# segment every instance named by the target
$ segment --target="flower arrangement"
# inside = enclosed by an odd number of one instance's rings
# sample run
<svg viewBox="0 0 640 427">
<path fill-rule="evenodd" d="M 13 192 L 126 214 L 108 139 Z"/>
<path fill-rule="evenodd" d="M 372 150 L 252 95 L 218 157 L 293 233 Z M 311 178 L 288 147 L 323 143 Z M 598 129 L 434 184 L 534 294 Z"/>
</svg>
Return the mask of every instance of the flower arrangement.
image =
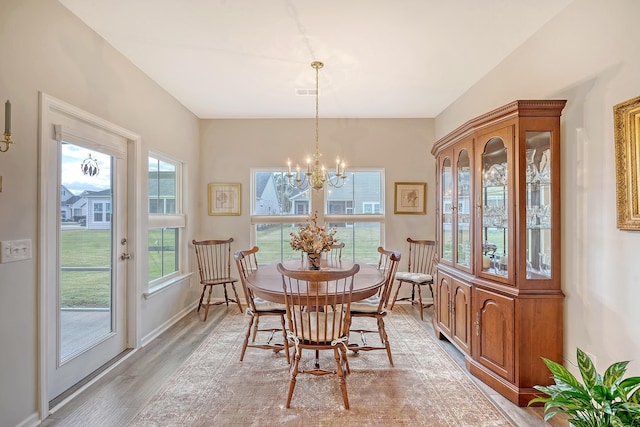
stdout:
<svg viewBox="0 0 640 427">
<path fill-rule="evenodd" d="M 332 245 L 338 241 L 334 236 L 337 230 L 334 228 L 328 228 L 317 225 L 317 212 L 315 211 L 309 217 L 304 225 L 298 225 L 298 229 L 294 232 L 290 233 L 291 238 L 290 245 L 293 250 L 302 251 L 309 253 L 319 253 L 323 251 L 329 251 Z"/>
</svg>

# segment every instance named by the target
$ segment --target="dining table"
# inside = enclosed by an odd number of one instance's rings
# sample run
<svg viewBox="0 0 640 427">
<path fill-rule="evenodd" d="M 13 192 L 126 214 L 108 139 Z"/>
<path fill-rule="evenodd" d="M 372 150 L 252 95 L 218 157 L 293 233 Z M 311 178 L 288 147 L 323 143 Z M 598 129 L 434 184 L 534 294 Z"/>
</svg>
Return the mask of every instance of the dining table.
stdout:
<svg viewBox="0 0 640 427">
<path fill-rule="evenodd" d="M 345 271 L 351 269 L 355 264 L 359 264 L 360 269 L 354 278 L 352 297 L 352 301 L 360 301 L 376 294 L 383 284 L 385 279 L 382 273 L 378 270 L 377 265 L 341 260 L 322 259 L 320 271 Z M 285 304 L 285 297 L 282 276 L 277 270 L 277 263 L 263 265 L 247 276 L 247 284 L 252 290 L 256 297 L 272 302 Z M 308 264 L 306 260 L 290 260 L 282 262 L 284 267 L 290 270 L 309 270 Z"/>
</svg>

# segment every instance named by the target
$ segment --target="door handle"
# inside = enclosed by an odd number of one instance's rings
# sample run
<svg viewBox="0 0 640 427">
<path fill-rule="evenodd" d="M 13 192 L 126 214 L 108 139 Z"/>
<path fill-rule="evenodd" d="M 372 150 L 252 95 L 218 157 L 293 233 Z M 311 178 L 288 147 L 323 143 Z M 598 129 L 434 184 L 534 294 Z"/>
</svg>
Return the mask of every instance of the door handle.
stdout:
<svg viewBox="0 0 640 427">
<path fill-rule="evenodd" d="M 126 253 L 122 253 L 120 257 L 122 261 L 123 260 L 127 260 L 131 259 L 131 254 Z"/>
</svg>

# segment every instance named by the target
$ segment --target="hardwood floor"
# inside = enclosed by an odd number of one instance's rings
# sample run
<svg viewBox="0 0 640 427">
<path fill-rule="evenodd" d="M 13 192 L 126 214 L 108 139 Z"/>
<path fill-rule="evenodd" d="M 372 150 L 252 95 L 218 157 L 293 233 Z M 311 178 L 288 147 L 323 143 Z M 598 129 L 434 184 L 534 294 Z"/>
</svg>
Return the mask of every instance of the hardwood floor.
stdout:
<svg viewBox="0 0 640 427">
<path fill-rule="evenodd" d="M 141 349 L 131 355 L 117 366 L 60 408 L 54 408 L 50 416 L 40 425 L 45 427 L 69 425 L 78 426 L 126 426 L 146 404 L 157 391 L 182 364 L 185 359 L 193 352 L 206 336 L 216 329 L 220 317 L 226 315 L 227 310 L 238 310 L 235 306 L 226 307 L 219 306 L 212 309 L 206 322 L 202 321 L 194 310 L 166 332 Z M 512 421 L 515 427 L 565 427 L 569 425 L 565 418 L 557 416 L 547 423 L 543 421 L 543 408 L 519 408 L 482 383 L 474 379 L 481 389 Z M 440 345 L 459 365 L 464 366 L 464 359 L 459 351 L 446 341 L 439 341 Z M 431 309 L 426 309 L 424 327 L 433 332 L 431 321 Z M 414 314 L 419 320 L 419 312 L 416 307 Z"/>
<path fill-rule="evenodd" d="M 563 414 L 557 415 L 547 422 L 544 421 L 544 411 L 542 407 L 519 407 L 473 376 L 474 375 L 468 374 L 491 401 L 510 418 L 515 426 L 520 427 L 568 427 L 569 423 L 567 417 Z M 464 358 L 463 354 L 452 344 L 445 340 L 437 340 L 441 347 L 461 366 L 466 370 Z M 432 308 L 425 309 L 424 320 L 425 327 L 434 335 L 431 317 L 433 313 Z M 417 307 L 413 310 L 415 318 L 419 319 L 419 311 Z"/>
</svg>

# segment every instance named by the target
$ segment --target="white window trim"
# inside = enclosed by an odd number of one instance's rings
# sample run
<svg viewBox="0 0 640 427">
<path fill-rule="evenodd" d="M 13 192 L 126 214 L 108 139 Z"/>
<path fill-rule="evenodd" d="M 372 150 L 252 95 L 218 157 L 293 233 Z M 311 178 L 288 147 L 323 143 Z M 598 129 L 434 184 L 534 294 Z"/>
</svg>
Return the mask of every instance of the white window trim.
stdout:
<svg viewBox="0 0 640 427">
<path fill-rule="evenodd" d="M 192 275 L 192 273 L 185 273 L 186 254 L 188 250 L 187 245 L 184 238 L 186 225 L 186 215 L 183 214 L 183 176 L 185 165 L 181 160 L 154 150 L 149 150 L 147 157 L 147 164 L 146 173 L 149 174 L 148 165 L 149 158 L 153 158 L 160 161 L 173 165 L 176 169 L 176 193 L 175 198 L 176 214 L 166 214 L 148 213 L 148 219 L 147 230 L 177 228 L 179 236 L 179 265 L 177 271 L 149 281 L 147 287 L 147 292 L 143 293 L 144 298 L 146 299 L 165 289 L 181 283 Z M 149 204 L 147 199 L 147 213 L 149 208 Z"/>
</svg>

